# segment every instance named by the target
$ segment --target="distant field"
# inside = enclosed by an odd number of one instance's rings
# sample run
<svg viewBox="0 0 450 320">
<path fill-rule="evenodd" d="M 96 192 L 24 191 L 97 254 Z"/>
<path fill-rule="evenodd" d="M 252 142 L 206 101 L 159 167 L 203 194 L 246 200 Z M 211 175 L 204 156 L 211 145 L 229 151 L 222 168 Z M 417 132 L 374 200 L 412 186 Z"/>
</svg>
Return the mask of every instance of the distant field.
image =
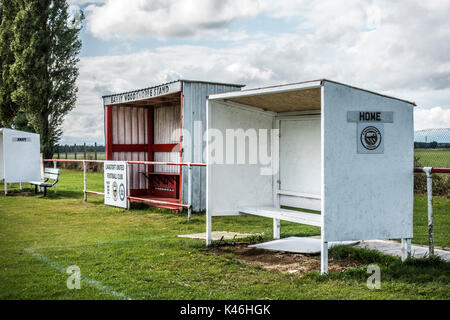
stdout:
<svg viewBox="0 0 450 320">
<path fill-rule="evenodd" d="M 97 160 L 105 160 L 105 152 L 97 152 Z M 89 159 L 94 159 L 94 152 L 86 152 L 86 157 Z M 75 159 L 75 153 L 73 152 L 69 153 L 68 151 L 67 155 L 67 159 Z M 79 160 L 84 158 L 84 152 L 77 152 L 77 159 Z M 65 153 L 60 153 L 60 159 L 66 159 L 66 157 Z M 58 155 L 56 152 L 53 156 L 54 159 L 58 159 Z"/>
<path fill-rule="evenodd" d="M 415 149 L 415 156 L 419 158 L 419 162 L 421 166 L 444 167 L 450 167 L 450 149 Z M 105 160 L 105 152 L 97 152 L 97 160 Z M 75 152 L 71 152 L 67 154 L 67 159 L 75 159 Z M 77 159 L 83 159 L 85 153 L 81 152 L 77 152 Z M 94 159 L 94 152 L 87 152 L 87 157 Z M 60 159 L 65 159 L 65 153 L 60 153 Z M 58 159 L 58 155 L 56 152 L 53 157 L 54 159 Z"/>
<path fill-rule="evenodd" d="M 415 156 L 419 158 L 419 162 L 421 166 L 441 167 L 450 168 L 450 149 L 415 149 Z"/>
</svg>

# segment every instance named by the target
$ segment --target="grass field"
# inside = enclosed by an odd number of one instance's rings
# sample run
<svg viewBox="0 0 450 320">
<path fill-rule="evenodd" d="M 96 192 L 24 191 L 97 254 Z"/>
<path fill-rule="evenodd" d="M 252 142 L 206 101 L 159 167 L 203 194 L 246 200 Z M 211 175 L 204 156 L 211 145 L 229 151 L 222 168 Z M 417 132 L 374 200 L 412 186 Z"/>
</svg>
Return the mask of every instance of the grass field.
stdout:
<svg viewBox="0 0 450 320">
<path fill-rule="evenodd" d="M 422 166 L 445 167 L 450 167 L 450 149 L 415 149 L 415 156 L 419 158 L 419 162 L 420 162 Z M 105 160 L 105 152 L 97 152 L 97 160 Z M 67 159 L 75 159 L 75 155 L 72 151 L 67 154 Z M 77 152 L 77 159 L 84 159 L 84 153 L 82 152 Z M 94 152 L 87 152 L 87 157 L 93 159 L 94 157 Z M 65 159 L 65 153 L 60 153 L 60 159 Z M 57 159 L 59 155 L 54 154 L 53 158 Z"/>
<path fill-rule="evenodd" d="M 435 167 L 450 168 L 450 149 L 415 149 L 415 157 L 419 158 L 419 162 L 421 166 L 428 166 Z"/>
<path fill-rule="evenodd" d="M 450 263 L 429 259 L 410 260 L 402 265 L 400 259 L 353 247 L 337 247 L 330 250 L 330 266 L 344 263 L 349 266 L 342 272 L 333 271 L 327 276 L 320 276 L 317 268 L 311 271 L 290 274 L 268 269 L 243 261 L 236 253 L 236 246 L 206 249 L 203 241 L 176 237 L 180 234 L 205 232 L 205 215 L 194 214 L 191 222 L 186 222 L 186 212 L 177 215 L 167 211 L 138 206 L 129 211 L 103 205 L 102 196 L 90 195 L 87 203 L 82 202 L 82 172 L 63 170 L 57 193 L 49 192 L 47 196 L 19 193 L 17 185 L 10 196 L 0 196 L 0 299 L 450 299 Z M 215 218 L 213 229 L 242 232 L 264 232 L 264 240 L 271 237 L 272 220 L 259 217 L 245 216 Z M 435 199 L 436 246 L 450 246 L 449 232 L 450 199 Z M 415 243 L 426 243 L 426 198 L 415 197 Z M 319 228 L 282 222 L 282 237 L 319 235 Z M 381 267 L 381 290 L 369 290 L 366 285 L 367 265 L 374 263 Z M 83 285 L 80 290 L 68 290 L 66 284 L 67 279 L 66 268 L 71 265 L 80 266 Z M 89 173 L 88 178 L 88 189 L 102 191 L 103 174 Z M 299 267 L 310 258 L 300 257 Z"/>
<path fill-rule="evenodd" d="M 106 159 L 105 152 L 97 152 L 97 160 L 104 160 Z M 86 152 L 86 158 L 89 159 L 94 159 L 95 157 L 95 153 L 93 152 Z M 67 159 L 75 159 L 75 153 L 73 152 L 68 152 L 67 155 Z M 77 152 L 77 159 L 80 160 L 84 159 L 84 152 Z M 66 157 L 65 153 L 60 153 L 60 159 L 66 159 Z M 58 155 L 56 152 L 53 156 L 53 159 L 58 159 Z"/>
</svg>

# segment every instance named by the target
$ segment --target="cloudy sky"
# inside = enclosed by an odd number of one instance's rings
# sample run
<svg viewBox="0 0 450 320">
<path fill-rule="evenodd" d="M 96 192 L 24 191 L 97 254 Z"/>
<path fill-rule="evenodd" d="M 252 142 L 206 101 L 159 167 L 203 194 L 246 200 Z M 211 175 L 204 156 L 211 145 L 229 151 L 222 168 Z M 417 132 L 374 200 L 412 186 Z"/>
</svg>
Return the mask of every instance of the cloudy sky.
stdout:
<svg viewBox="0 0 450 320">
<path fill-rule="evenodd" d="M 61 143 L 104 143 L 102 95 L 138 89 L 182 78 L 189 79 L 247 84 L 247 88 L 323 78 L 327 78 L 416 102 L 415 129 L 450 127 L 450 0 L 402 1 L 381 0 L 377 1 L 333 0 L 310 1 L 296 0 L 271 1 L 265 0 L 124 0 L 69 0 L 72 12 L 81 7 L 86 17 L 81 36 L 83 43 L 79 66 L 80 74 L 78 81 L 79 93 L 76 107 L 67 118 L 63 126 L 64 135 Z"/>
</svg>

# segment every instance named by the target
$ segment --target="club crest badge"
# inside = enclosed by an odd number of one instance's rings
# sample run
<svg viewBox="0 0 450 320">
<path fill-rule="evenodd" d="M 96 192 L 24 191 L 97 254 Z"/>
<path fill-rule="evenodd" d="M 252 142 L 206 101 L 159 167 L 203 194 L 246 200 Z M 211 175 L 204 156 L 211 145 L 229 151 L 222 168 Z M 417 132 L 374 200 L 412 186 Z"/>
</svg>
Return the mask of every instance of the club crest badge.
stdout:
<svg viewBox="0 0 450 320">
<path fill-rule="evenodd" d="M 384 142 L 385 138 L 384 133 L 384 123 L 375 123 L 359 122 L 357 125 L 357 133 L 356 137 L 357 143 L 357 153 L 364 154 L 377 154 L 384 153 Z"/>
<path fill-rule="evenodd" d="M 360 138 L 362 146 L 368 150 L 373 150 L 377 149 L 380 145 L 381 144 L 382 136 L 380 130 L 374 126 L 367 126 L 361 131 Z"/>
</svg>

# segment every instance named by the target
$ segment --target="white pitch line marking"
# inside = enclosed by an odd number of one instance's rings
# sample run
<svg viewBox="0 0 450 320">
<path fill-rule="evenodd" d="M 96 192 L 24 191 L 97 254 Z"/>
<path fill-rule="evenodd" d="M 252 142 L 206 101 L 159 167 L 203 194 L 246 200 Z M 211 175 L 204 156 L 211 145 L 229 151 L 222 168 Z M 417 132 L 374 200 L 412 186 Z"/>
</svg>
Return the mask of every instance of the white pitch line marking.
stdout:
<svg viewBox="0 0 450 320">
<path fill-rule="evenodd" d="M 133 300 L 132 298 L 124 294 L 117 292 L 97 281 L 81 275 L 81 280 L 91 286 L 107 294 L 124 300 Z M 49 258 L 43 255 L 36 252 L 31 248 L 26 248 L 24 250 L 38 260 L 45 263 L 60 272 L 66 274 L 66 268 Z"/>
<path fill-rule="evenodd" d="M 166 238 L 170 238 L 172 236 L 156 236 L 152 237 L 148 237 L 139 239 L 122 239 L 107 241 L 98 242 L 90 243 L 79 244 L 59 245 L 55 245 L 36 247 L 31 248 L 35 250 L 46 249 L 69 248 L 78 247 L 91 246 L 95 246 L 102 245 L 119 243 L 126 242 L 131 242 L 136 241 L 136 242 L 149 240 L 153 240 Z"/>
</svg>

